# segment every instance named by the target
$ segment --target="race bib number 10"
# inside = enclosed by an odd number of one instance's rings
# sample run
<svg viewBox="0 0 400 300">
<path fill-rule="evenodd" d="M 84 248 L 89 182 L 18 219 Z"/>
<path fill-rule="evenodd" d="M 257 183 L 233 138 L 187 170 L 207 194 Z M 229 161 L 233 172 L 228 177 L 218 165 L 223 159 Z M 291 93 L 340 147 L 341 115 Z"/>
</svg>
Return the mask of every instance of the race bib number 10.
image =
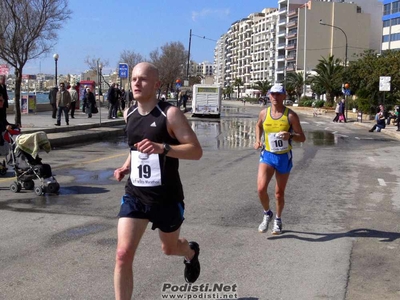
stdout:
<svg viewBox="0 0 400 300">
<path fill-rule="evenodd" d="M 277 133 L 270 133 L 268 136 L 268 140 L 269 144 L 270 152 L 275 152 L 284 151 L 288 149 L 289 145 L 288 141 L 280 138 L 275 134 Z"/>
<path fill-rule="evenodd" d="M 147 154 L 132 150 L 131 153 L 131 172 L 130 177 L 131 181 L 134 186 L 143 187 L 161 186 L 161 172 L 158 154 Z"/>
</svg>

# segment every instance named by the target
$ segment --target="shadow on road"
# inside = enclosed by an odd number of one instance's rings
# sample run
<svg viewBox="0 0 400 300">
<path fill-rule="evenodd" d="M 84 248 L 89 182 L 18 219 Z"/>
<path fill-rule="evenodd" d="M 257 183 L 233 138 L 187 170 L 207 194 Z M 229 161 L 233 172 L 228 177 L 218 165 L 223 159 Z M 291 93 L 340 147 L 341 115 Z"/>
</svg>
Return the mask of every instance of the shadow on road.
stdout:
<svg viewBox="0 0 400 300">
<path fill-rule="evenodd" d="M 337 233 L 316 233 L 312 232 L 290 231 L 291 230 L 285 231 L 283 235 L 270 237 L 268 239 L 272 240 L 277 239 L 283 239 L 292 238 L 304 241 L 315 242 L 323 242 L 330 241 L 335 239 L 348 237 L 369 238 L 376 238 L 381 239 L 381 242 L 391 242 L 396 240 L 400 237 L 400 233 L 396 232 L 388 232 L 370 229 L 360 228 L 362 229 L 357 229 L 351 230 L 347 232 Z M 296 234 L 309 235 L 313 237 L 301 236 Z"/>
</svg>

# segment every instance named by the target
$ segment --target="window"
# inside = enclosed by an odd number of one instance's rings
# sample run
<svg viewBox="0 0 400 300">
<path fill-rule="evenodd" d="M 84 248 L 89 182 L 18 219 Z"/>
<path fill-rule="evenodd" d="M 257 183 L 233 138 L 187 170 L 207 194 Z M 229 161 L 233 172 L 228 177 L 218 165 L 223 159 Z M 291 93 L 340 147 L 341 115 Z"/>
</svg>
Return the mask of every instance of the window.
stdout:
<svg viewBox="0 0 400 300">
<path fill-rule="evenodd" d="M 390 20 L 385 20 L 387 21 L 383 21 L 383 27 L 390 27 Z"/>
<path fill-rule="evenodd" d="M 390 37 L 390 41 L 396 41 L 400 40 L 400 33 L 394 33 L 396 34 L 391 34 Z"/>
<path fill-rule="evenodd" d="M 400 18 L 395 18 L 391 20 L 391 24 L 392 26 L 400 24 Z"/>
<path fill-rule="evenodd" d="M 389 35 L 383 35 L 382 40 L 383 44 L 385 42 L 389 42 Z"/>
<path fill-rule="evenodd" d="M 383 15 L 389 15 L 390 13 L 390 8 L 391 4 L 389 3 L 384 5 L 384 10 Z"/>
<path fill-rule="evenodd" d="M 394 1 L 396 2 L 392 2 L 392 11 L 391 13 L 393 14 L 399 12 L 399 1 Z"/>
</svg>

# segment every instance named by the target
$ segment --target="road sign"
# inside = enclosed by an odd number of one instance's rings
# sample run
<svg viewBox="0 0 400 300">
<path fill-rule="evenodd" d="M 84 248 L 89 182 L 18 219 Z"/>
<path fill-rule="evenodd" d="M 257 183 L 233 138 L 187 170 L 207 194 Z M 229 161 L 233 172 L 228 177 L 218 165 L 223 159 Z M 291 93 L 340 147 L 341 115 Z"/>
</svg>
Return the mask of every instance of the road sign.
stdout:
<svg viewBox="0 0 400 300">
<path fill-rule="evenodd" d="M 128 78 L 129 70 L 128 64 L 124 63 L 119 63 L 119 77 L 123 79 L 126 78 Z"/>
<path fill-rule="evenodd" d="M 379 87 L 379 91 L 390 91 L 391 87 L 390 81 L 391 83 L 391 77 L 389 76 L 380 76 Z"/>
</svg>

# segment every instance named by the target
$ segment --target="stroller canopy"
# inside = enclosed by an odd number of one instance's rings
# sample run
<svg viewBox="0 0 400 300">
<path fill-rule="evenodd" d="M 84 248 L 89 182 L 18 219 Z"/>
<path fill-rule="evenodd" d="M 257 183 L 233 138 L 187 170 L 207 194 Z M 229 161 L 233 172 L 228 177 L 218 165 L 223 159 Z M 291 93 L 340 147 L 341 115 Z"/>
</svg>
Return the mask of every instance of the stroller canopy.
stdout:
<svg viewBox="0 0 400 300">
<path fill-rule="evenodd" d="M 34 158 L 36 159 L 39 151 L 41 149 L 47 152 L 47 153 L 51 151 L 51 146 L 47 136 L 45 132 L 41 131 L 38 132 L 30 134 L 23 134 L 19 136 L 16 140 L 16 145 L 15 152 L 19 149 L 29 154 Z"/>
</svg>

